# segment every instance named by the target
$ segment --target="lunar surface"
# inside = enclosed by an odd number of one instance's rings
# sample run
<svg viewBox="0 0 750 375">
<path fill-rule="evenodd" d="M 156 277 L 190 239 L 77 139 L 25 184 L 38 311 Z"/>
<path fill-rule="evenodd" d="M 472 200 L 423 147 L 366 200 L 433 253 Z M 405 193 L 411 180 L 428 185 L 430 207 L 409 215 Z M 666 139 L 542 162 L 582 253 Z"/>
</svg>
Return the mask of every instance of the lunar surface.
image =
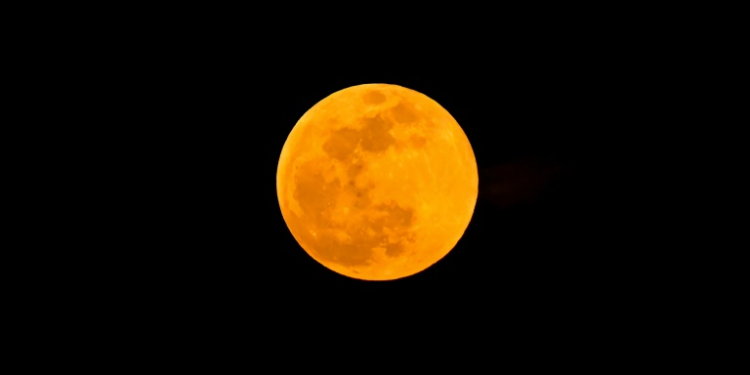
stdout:
<svg viewBox="0 0 750 375">
<path fill-rule="evenodd" d="M 344 89 L 334 93 L 317 103 L 302 116 L 290 133 L 282 149 L 277 171 L 277 193 L 282 215 L 294 238 L 309 255 L 325 267 L 345 276 L 367 280 L 391 280 L 413 275 L 431 266 L 451 251 L 461 238 L 472 217 L 478 193 L 478 176 L 475 156 L 466 135 L 453 117 L 435 101 L 420 93 L 400 86 L 384 84 L 365 84 Z"/>
</svg>

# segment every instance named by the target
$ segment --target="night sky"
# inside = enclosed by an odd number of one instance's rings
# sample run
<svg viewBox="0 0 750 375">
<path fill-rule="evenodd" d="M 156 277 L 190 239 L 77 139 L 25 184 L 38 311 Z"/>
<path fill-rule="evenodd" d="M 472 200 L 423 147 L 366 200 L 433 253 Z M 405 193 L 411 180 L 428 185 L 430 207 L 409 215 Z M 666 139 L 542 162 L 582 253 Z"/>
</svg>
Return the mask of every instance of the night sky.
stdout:
<svg viewBox="0 0 750 375">
<path fill-rule="evenodd" d="M 634 363 L 631 357 L 658 358 L 676 341 L 702 348 L 692 326 L 717 321 L 698 314 L 704 308 L 726 311 L 693 297 L 700 291 L 718 295 L 702 262 L 716 247 L 692 244 L 695 234 L 666 214 L 696 211 L 694 202 L 713 195 L 682 197 L 694 181 L 712 181 L 707 157 L 696 164 L 685 158 L 691 152 L 702 158 L 708 142 L 688 142 L 682 134 L 703 132 L 717 121 L 684 119 L 698 112 L 686 98 L 699 91 L 692 77 L 703 69 L 718 83 L 720 70 L 703 67 L 702 58 L 725 64 L 720 55 L 696 49 L 699 42 L 725 49 L 704 20 L 673 7 L 662 12 L 615 4 L 605 11 L 600 4 L 485 3 L 435 2 L 417 5 L 376 2 L 322 3 L 285 2 L 185 3 L 178 4 L 36 5 L 8 27 L 12 49 L 6 58 L 30 69 L 7 69 L 8 79 L 22 81 L 21 90 L 9 85 L 9 96 L 25 104 L 8 116 L 8 129 L 17 125 L 32 136 L 22 140 L 9 132 L 5 143 L 22 147 L 7 152 L 10 166 L 25 172 L 5 182 L 29 188 L 30 196 L 7 195 L 9 204 L 21 203 L 25 216 L 8 217 L 23 229 L 20 252 L 31 260 L 24 266 L 8 260 L 8 289 L 23 298 L 6 303 L 8 311 L 31 320 L 7 319 L 9 328 L 22 334 L 7 339 L 24 366 L 107 363 L 112 368 L 161 360 L 167 368 L 206 361 L 210 373 L 234 373 L 218 367 L 235 365 L 253 372 L 266 370 L 368 372 L 374 364 L 387 364 L 391 373 L 416 371 L 396 363 L 404 359 L 442 367 L 464 351 L 488 363 L 480 370 L 514 370 L 505 360 L 519 361 L 525 370 L 542 363 L 565 370 L 565 360 L 577 359 L 583 364 L 620 354 L 610 367 Z M 447 256 L 419 274 L 392 281 L 364 281 L 341 276 L 318 263 L 299 246 L 284 222 L 277 199 L 276 174 L 280 153 L 290 131 L 309 108 L 338 90 L 367 83 L 396 84 L 419 92 L 438 102 L 457 120 L 471 143 L 478 164 L 479 192 L 474 214 L 462 238 Z M 677 168 L 691 172 L 674 187 L 663 184 Z M 458 373 L 471 373 L 475 358 L 462 358 Z M 16 239 L 8 237 L 7 254 L 15 255 Z M 672 55 L 681 42 L 686 53 Z M 40 161 L 26 168 L 25 157 Z M 671 151 L 676 143 L 691 151 Z M 62 361 L 40 351 L 57 352 Z M 681 295 L 688 303 L 672 304 Z M 688 245 L 676 244 L 677 233 Z"/>
<path fill-rule="evenodd" d="M 334 44 L 318 50 L 305 40 L 286 46 L 258 37 L 196 38 L 153 41 L 119 60 L 102 85 L 121 87 L 120 98 L 106 113 L 118 121 L 112 139 L 118 146 L 116 188 L 116 204 L 121 213 L 116 235 L 108 239 L 118 245 L 99 272 L 113 278 L 115 295 L 129 295 L 135 306 L 200 311 L 215 317 L 227 313 L 235 319 L 250 313 L 273 317 L 281 303 L 312 311 L 354 311 L 358 305 L 384 312 L 431 305 L 444 314 L 450 306 L 462 306 L 468 312 L 542 317 L 547 311 L 578 311 L 602 308 L 620 299 L 637 278 L 628 272 L 634 257 L 612 232 L 621 196 L 610 194 L 612 181 L 605 177 L 611 170 L 606 151 L 616 142 L 616 129 L 626 129 L 630 120 L 624 87 L 636 85 L 639 73 L 596 40 L 575 44 L 551 36 L 532 38 L 533 43 L 507 41 L 493 45 L 490 38 L 477 50 L 456 43 L 437 49 L 418 46 L 388 53 L 387 47 L 346 50 Z M 297 244 L 283 220 L 276 195 L 276 169 L 282 146 L 295 123 L 311 106 L 337 90 L 365 83 L 397 84 L 425 94 L 447 109 L 462 127 L 473 147 L 479 170 L 479 194 L 473 218 L 460 242 L 445 258 L 419 274 L 395 281 L 369 282 L 343 277 L 317 263 Z"/>
</svg>

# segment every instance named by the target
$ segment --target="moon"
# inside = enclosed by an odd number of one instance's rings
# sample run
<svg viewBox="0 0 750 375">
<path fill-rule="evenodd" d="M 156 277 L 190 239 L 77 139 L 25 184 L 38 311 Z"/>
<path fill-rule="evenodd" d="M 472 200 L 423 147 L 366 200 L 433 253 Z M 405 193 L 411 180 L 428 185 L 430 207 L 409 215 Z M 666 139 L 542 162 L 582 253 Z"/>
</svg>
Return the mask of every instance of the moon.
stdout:
<svg viewBox="0 0 750 375">
<path fill-rule="evenodd" d="M 362 280 L 395 280 L 419 273 L 439 261 L 453 249 L 463 235 L 473 215 L 478 193 L 478 174 L 475 156 L 466 134 L 446 109 L 422 93 L 393 84 L 363 84 L 338 91 L 321 100 L 306 112 L 293 127 L 282 149 L 277 170 L 277 195 L 283 218 L 293 236 L 305 252 L 320 264 L 341 275 Z"/>
</svg>

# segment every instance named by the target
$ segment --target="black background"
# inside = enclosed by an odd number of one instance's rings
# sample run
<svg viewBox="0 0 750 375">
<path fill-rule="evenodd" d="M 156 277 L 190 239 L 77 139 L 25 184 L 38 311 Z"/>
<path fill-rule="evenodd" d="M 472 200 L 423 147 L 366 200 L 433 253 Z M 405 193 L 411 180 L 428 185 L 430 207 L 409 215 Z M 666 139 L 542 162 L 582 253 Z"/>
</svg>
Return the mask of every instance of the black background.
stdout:
<svg viewBox="0 0 750 375">
<path fill-rule="evenodd" d="M 204 27 L 187 21 L 147 33 L 106 36 L 83 67 L 92 81 L 84 87 L 91 99 L 91 116 L 103 126 L 93 132 L 99 152 L 85 157 L 98 166 L 88 191 L 102 197 L 91 216 L 102 252 L 85 260 L 99 277 L 100 296 L 135 314 L 159 314 L 165 322 L 197 320 L 247 325 L 244 315 L 305 325 L 318 316 L 326 322 L 363 316 L 412 322 L 427 313 L 431 318 L 461 325 L 476 322 L 498 324 L 504 319 L 539 322 L 607 319 L 628 309 L 629 301 L 644 290 L 644 280 L 650 271 L 647 256 L 631 244 L 620 223 L 627 197 L 615 189 L 624 172 L 614 160 L 622 140 L 648 102 L 643 77 L 653 66 L 647 55 L 632 53 L 628 38 L 618 31 L 591 32 L 603 29 L 517 26 L 459 36 L 428 31 L 406 31 L 389 44 L 369 34 L 356 43 L 338 33 L 298 33 L 293 42 L 279 37 L 280 33 L 238 22 L 212 21 Z M 480 188 L 474 215 L 462 239 L 446 257 L 420 274 L 394 281 L 368 282 L 340 276 L 317 263 L 300 248 L 283 222 L 276 194 L 276 168 L 283 143 L 298 119 L 314 104 L 337 90 L 364 83 L 394 83 L 420 92 L 439 102 L 460 123 L 473 147 L 479 168 Z"/>
<path fill-rule="evenodd" d="M 711 163 L 692 163 L 666 146 L 680 142 L 705 154 L 705 144 L 681 139 L 693 115 L 694 74 L 705 54 L 694 47 L 696 42 L 716 44 L 698 17 L 667 9 L 526 4 L 523 10 L 507 4 L 464 8 L 454 2 L 425 5 L 411 14 L 408 4 L 365 3 L 301 9 L 303 5 L 246 3 L 230 7 L 183 4 L 99 8 L 45 5 L 28 14 L 39 18 L 11 30 L 22 51 L 8 56 L 28 69 L 8 72 L 25 86 L 11 96 L 22 101 L 23 129 L 31 134 L 29 146 L 9 159 L 13 165 L 24 159 L 39 160 L 37 168 L 27 168 L 19 182 L 29 187 L 30 198 L 7 197 L 24 205 L 25 215 L 16 219 L 29 267 L 5 262 L 22 275 L 10 279 L 8 289 L 23 297 L 7 306 L 34 320 L 28 324 L 10 320 L 34 346 L 49 346 L 66 360 L 97 358 L 116 366 L 160 359 L 170 366 L 207 360 L 212 369 L 235 358 L 251 369 L 268 357 L 275 366 L 344 363 L 351 351 L 364 357 L 352 371 L 395 358 L 442 366 L 468 348 L 477 360 L 489 360 L 496 369 L 518 358 L 525 365 L 564 366 L 566 357 L 586 364 L 613 354 L 624 356 L 610 365 L 633 363 L 632 357 L 658 358 L 678 339 L 692 345 L 693 325 L 706 317 L 688 315 L 707 305 L 693 297 L 700 290 L 712 293 L 705 268 L 686 264 L 684 258 L 701 259 L 716 246 L 699 247 L 694 255 L 673 240 L 695 238 L 682 227 L 659 238 L 672 223 L 665 201 L 676 198 L 689 183 L 665 189 L 661 183 L 675 167 L 689 170 L 690 180 L 706 180 Z M 445 107 L 463 128 L 473 148 L 479 168 L 479 195 L 471 222 L 458 244 L 446 257 L 419 274 L 389 282 L 367 282 L 338 275 L 317 263 L 299 247 L 284 223 L 276 196 L 276 169 L 282 146 L 295 123 L 311 106 L 336 91 L 364 83 L 393 83 L 421 92 Z M 297 350 L 325 352 L 308 363 L 295 357 Z M 685 213 L 693 210 L 693 196 L 677 202 Z M 703 118 L 696 134 L 717 121 Z M 656 131 L 666 124 L 669 129 L 661 139 Z M 43 363 L 62 363 L 34 354 Z M 657 161 L 660 153 L 671 155 L 668 161 Z M 684 296 L 689 305 L 671 304 Z M 35 35 L 33 44 L 21 37 Z"/>
</svg>

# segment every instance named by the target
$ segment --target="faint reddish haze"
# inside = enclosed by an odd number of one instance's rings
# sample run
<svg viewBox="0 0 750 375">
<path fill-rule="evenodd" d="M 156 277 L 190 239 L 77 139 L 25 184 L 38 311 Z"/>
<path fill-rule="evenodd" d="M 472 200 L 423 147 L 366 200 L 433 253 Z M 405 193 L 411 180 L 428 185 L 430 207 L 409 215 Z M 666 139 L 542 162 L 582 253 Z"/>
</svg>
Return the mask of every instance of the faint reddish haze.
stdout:
<svg viewBox="0 0 750 375">
<path fill-rule="evenodd" d="M 479 198 L 488 201 L 498 208 L 505 208 L 517 205 L 536 202 L 549 188 L 554 181 L 562 174 L 562 166 L 557 162 L 531 158 L 525 158 L 492 167 L 480 169 L 480 185 Z"/>
</svg>

